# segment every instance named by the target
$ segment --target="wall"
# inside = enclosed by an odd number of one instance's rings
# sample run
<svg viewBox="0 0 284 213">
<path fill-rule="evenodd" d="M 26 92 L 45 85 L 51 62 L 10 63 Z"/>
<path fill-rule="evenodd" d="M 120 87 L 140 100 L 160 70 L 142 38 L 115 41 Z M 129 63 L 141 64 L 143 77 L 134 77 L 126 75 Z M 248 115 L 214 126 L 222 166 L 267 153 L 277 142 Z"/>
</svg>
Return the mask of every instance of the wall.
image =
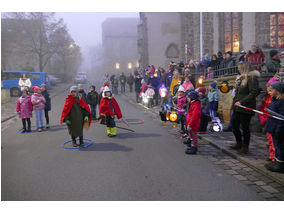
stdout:
<svg viewBox="0 0 284 213">
<path fill-rule="evenodd" d="M 255 35 L 256 28 L 255 17 L 256 13 L 252 12 L 245 12 L 244 14 L 243 12 L 243 16 L 242 29 L 243 27 L 242 34 L 242 45 L 246 51 L 251 48 L 252 43 L 256 42 L 256 33 Z"/>
</svg>

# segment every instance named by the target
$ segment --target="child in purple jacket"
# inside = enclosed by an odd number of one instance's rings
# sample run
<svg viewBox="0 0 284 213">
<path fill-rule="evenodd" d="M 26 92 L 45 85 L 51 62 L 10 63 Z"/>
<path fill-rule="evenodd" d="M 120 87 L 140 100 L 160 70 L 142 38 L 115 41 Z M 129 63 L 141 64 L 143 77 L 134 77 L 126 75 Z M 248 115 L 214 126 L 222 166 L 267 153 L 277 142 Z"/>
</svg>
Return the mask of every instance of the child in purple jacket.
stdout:
<svg viewBox="0 0 284 213">
<path fill-rule="evenodd" d="M 31 97 L 31 102 L 32 100 L 33 107 L 36 113 L 36 125 L 38 132 L 41 132 L 43 129 L 43 118 L 45 105 L 46 101 L 44 97 L 42 96 L 40 88 L 41 87 L 35 86 L 31 89 L 33 89 L 34 93 Z"/>
<path fill-rule="evenodd" d="M 24 89 L 22 89 L 22 96 L 17 100 L 16 111 L 19 115 L 19 119 L 20 117 L 22 120 L 23 128 L 22 133 L 27 132 L 31 132 L 31 122 L 30 118 L 32 117 L 33 106 L 31 101 L 31 97 L 27 95 L 27 91 Z M 26 125 L 27 122 L 28 128 Z"/>
</svg>

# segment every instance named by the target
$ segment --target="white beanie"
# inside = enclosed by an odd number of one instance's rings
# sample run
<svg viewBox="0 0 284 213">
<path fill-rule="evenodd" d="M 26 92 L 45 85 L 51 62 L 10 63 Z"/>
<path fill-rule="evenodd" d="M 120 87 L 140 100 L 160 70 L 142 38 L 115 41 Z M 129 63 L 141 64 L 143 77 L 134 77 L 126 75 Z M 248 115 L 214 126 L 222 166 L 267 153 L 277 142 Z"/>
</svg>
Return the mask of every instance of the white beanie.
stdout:
<svg viewBox="0 0 284 213">
<path fill-rule="evenodd" d="M 110 90 L 108 86 L 105 86 L 103 92 L 103 93 L 107 92 L 110 92 Z"/>
<path fill-rule="evenodd" d="M 180 91 L 185 92 L 185 88 L 181 85 L 180 84 L 178 91 Z"/>
</svg>

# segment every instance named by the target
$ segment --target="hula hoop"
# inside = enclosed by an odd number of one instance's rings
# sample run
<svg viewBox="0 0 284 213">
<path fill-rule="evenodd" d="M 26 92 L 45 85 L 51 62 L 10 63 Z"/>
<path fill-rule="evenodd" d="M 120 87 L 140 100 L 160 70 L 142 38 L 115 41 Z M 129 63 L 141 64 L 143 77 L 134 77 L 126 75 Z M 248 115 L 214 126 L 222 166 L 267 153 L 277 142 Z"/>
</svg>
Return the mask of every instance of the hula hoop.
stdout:
<svg viewBox="0 0 284 213">
<path fill-rule="evenodd" d="M 127 123 L 127 124 L 132 125 L 144 124 L 144 120 L 137 118 L 126 118 L 128 119 L 124 119 L 125 121 L 125 122 L 123 121 L 125 124 L 126 121 Z M 133 122 L 128 122 L 131 121 L 138 121 L 140 122 L 135 122 L 137 123 Z"/>
<path fill-rule="evenodd" d="M 17 130 L 18 133 L 23 134 L 29 134 L 37 132 L 38 131 L 34 130 L 30 132 L 21 132 L 23 129 L 24 128 Z"/>
<path fill-rule="evenodd" d="M 65 149 L 80 149 L 85 148 L 92 145 L 93 143 L 94 145 L 94 141 L 90 139 L 84 138 L 83 137 L 83 141 L 86 140 L 84 141 L 89 141 L 90 143 L 84 146 L 74 147 L 65 147 L 65 144 L 72 142 L 72 140 L 67 141 L 62 144 L 62 147 Z"/>
</svg>

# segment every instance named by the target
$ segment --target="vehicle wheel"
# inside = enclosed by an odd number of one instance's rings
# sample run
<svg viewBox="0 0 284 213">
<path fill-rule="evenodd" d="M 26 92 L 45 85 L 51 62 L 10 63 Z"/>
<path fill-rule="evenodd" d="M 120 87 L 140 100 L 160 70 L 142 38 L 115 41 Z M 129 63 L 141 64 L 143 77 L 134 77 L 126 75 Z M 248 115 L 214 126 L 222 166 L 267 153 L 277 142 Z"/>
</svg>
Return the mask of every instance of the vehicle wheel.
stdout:
<svg viewBox="0 0 284 213">
<path fill-rule="evenodd" d="M 21 92 L 19 88 L 12 88 L 10 91 L 10 96 L 13 97 L 19 97 L 21 94 Z"/>
</svg>

